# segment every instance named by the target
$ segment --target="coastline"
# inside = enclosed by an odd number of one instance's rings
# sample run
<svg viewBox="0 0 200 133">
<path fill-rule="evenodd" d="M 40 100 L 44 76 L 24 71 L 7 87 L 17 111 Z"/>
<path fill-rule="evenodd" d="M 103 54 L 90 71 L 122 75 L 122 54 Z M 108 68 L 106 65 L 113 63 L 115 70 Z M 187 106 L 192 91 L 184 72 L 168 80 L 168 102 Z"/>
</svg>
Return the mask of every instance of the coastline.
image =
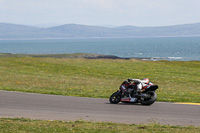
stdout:
<svg viewBox="0 0 200 133">
<path fill-rule="evenodd" d="M 160 60 L 175 61 L 183 61 L 181 57 L 121 57 L 113 55 L 94 54 L 88 53 L 78 53 L 62 54 L 20 54 L 4 53 L 0 53 L 0 57 L 30 57 L 43 58 L 47 57 L 45 58 L 76 58 L 93 59 L 117 59 L 128 60 L 132 59 L 141 60 L 149 60 L 156 61 Z M 190 60 L 193 61 L 200 61 L 198 60 Z"/>
</svg>

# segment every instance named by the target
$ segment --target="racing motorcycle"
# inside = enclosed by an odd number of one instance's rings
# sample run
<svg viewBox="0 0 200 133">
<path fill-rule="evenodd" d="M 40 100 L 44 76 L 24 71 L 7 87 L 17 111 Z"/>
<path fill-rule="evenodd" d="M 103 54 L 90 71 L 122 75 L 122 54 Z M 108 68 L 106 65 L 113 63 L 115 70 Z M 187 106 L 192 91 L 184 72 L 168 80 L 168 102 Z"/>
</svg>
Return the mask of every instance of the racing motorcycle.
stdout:
<svg viewBox="0 0 200 133">
<path fill-rule="evenodd" d="M 115 92 L 111 95 L 109 100 L 111 104 L 116 104 L 120 102 L 126 102 L 137 103 L 141 103 L 143 105 L 149 105 L 153 104 L 156 100 L 157 98 L 157 94 L 155 92 L 156 89 L 158 89 L 158 85 L 154 85 L 153 83 L 149 81 L 149 83 L 144 87 L 142 87 L 142 92 L 138 91 L 137 86 L 137 84 L 139 83 L 135 82 L 133 84 L 131 79 L 129 79 L 125 81 L 120 85 L 119 90 Z"/>
</svg>

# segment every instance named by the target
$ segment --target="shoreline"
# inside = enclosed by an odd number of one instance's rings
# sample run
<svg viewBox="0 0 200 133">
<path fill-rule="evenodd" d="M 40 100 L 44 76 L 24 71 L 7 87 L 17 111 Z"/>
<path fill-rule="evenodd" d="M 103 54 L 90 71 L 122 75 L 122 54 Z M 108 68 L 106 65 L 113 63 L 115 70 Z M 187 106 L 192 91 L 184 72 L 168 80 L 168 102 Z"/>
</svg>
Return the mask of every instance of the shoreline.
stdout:
<svg viewBox="0 0 200 133">
<path fill-rule="evenodd" d="M 20 54 L 4 53 L 0 53 L 0 57 L 30 57 L 43 58 L 47 57 L 45 58 L 76 58 L 93 59 L 119 59 L 128 60 L 132 59 L 141 60 L 146 60 L 157 61 L 161 60 L 174 61 L 185 61 L 180 59 L 183 59 L 180 57 L 121 57 L 113 55 L 94 54 L 88 53 L 77 53 L 61 54 Z M 200 61 L 198 60 L 188 60 L 191 61 Z"/>
</svg>

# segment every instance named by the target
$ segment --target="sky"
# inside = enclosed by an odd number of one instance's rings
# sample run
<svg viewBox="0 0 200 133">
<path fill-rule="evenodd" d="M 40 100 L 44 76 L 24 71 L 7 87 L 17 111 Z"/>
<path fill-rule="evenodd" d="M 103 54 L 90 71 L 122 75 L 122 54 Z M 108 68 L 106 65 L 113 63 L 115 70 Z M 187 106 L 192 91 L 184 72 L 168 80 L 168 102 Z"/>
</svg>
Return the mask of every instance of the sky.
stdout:
<svg viewBox="0 0 200 133">
<path fill-rule="evenodd" d="M 143 27 L 146 26 L 163 26 L 183 24 L 194 23 L 200 22 L 200 0 L 0 0 L 0 22 L 9 23 L 28 25 L 39 26 L 46 27 L 55 25 L 70 24 L 74 23 L 75 24 L 91 25 L 100 26 L 122 26 L 126 25 L 139 26 Z"/>
</svg>

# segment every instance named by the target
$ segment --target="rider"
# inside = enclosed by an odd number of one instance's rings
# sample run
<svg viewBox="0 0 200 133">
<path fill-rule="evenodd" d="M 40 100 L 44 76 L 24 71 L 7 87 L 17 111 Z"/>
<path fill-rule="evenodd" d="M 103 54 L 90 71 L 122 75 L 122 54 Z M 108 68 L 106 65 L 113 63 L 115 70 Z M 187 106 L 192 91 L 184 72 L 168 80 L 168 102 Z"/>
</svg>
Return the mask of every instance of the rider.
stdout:
<svg viewBox="0 0 200 133">
<path fill-rule="evenodd" d="M 149 83 L 149 79 L 147 78 L 141 79 L 143 80 L 137 79 L 131 79 L 129 78 L 128 80 L 129 82 L 132 81 L 136 83 L 137 84 L 137 88 L 138 92 L 142 92 L 142 87 L 144 87 L 148 85 Z"/>
</svg>

